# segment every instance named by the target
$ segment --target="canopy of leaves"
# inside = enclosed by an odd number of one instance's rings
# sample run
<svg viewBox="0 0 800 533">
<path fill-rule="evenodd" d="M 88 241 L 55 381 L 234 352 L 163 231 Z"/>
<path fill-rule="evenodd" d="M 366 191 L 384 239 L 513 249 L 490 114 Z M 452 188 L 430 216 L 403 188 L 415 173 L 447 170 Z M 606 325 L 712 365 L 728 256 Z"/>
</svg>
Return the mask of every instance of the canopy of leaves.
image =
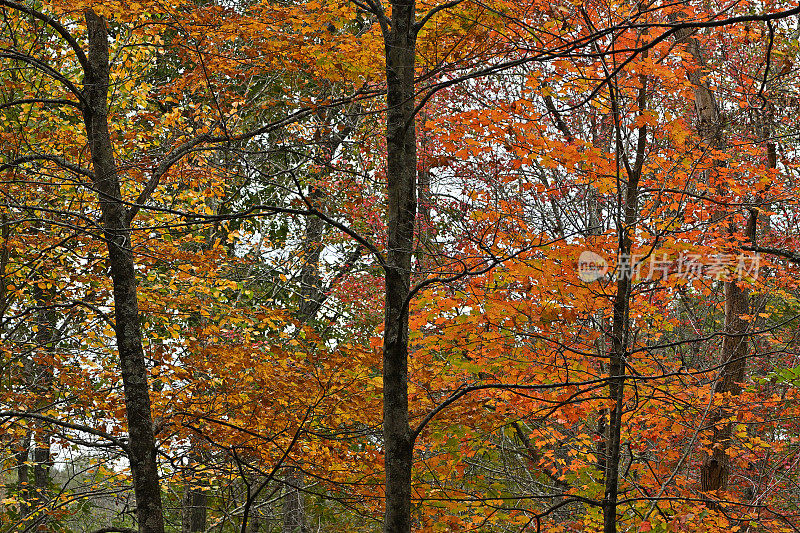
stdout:
<svg viewBox="0 0 800 533">
<path fill-rule="evenodd" d="M 414 531 L 602 531 L 609 461 L 610 375 L 615 320 L 624 322 L 625 387 L 622 401 L 617 528 L 621 531 L 794 531 L 800 528 L 800 396 L 798 192 L 799 21 L 792 1 L 567 2 L 417 2 L 416 55 L 417 213 L 410 307 L 409 409 L 415 442 L 412 493 Z M 0 2 L 0 532 L 136 527 L 128 461 L 128 429 L 113 321 L 114 299 L 97 192 L 84 123 L 87 9 L 105 18 L 109 33 L 111 72 L 108 112 L 122 201 L 127 208 L 167 530 L 186 528 L 187 493 L 202 492 L 208 531 L 279 531 L 292 489 L 301 489 L 306 524 L 322 531 L 379 531 L 385 497 L 381 407 L 387 199 L 384 32 L 392 5 L 372 1 Z M 719 356 L 731 335 L 726 286 L 744 290 L 750 310 L 733 318 L 744 324 L 744 380 L 720 389 L 732 362 Z M 722 448 L 727 462 L 723 489 L 703 491 L 702 466 Z M 587 251 L 602 259 L 603 273 L 591 280 L 579 275 Z M 616 316 L 620 277 L 633 281 L 624 316 Z"/>
</svg>

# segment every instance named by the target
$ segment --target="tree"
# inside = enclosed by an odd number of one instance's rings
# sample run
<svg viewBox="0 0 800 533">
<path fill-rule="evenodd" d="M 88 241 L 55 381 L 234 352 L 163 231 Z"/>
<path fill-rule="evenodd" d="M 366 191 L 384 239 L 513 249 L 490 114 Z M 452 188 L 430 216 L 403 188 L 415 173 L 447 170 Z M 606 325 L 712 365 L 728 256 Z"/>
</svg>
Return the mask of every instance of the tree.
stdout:
<svg viewBox="0 0 800 533">
<path fill-rule="evenodd" d="M 48 65 L 39 70 L 61 84 L 77 101 L 69 100 L 64 102 L 80 110 L 92 161 L 92 170 L 75 169 L 91 179 L 100 204 L 104 237 L 108 247 L 109 269 L 114 288 L 115 331 L 120 360 L 120 371 L 124 385 L 128 425 L 131 438 L 128 451 L 133 474 L 140 523 L 143 531 L 162 532 L 163 528 L 161 505 L 147 377 L 141 339 L 133 257 L 130 249 L 131 235 L 127 209 L 122 202 L 119 179 L 108 126 L 109 54 L 108 39 L 105 21 L 93 11 L 87 11 L 85 17 L 89 51 L 85 53 L 65 27 L 50 17 L 20 4 L 4 2 L 4 7 L 42 23 L 64 40 L 76 57 L 84 77 L 83 89 L 79 89 L 66 77 Z M 34 56 L 13 50 L 5 58 L 36 69 L 40 63 Z M 46 155 L 33 154 L 14 157 L 5 163 L 2 168 L 12 168 L 29 161 L 57 159 Z M 27 99 L 22 101 L 41 102 L 41 98 Z"/>
<path fill-rule="evenodd" d="M 137 276 L 132 237 L 135 216 L 148 219 L 139 226 L 146 232 L 149 224 L 165 223 L 167 241 L 176 236 L 187 237 L 178 247 L 162 246 L 163 257 L 186 261 L 197 241 L 197 234 L 182 235 L 173 225 L 186 215 L 204 222 L 209 211 L 216 226 L 230 218 L 210 197 L 207 202 L 197 202 L 197 187 L 205 183 L 214 191 L 214 180 L 226 174 L 204 175 L 198 167 L 213 160 L 196 151 L 203 147 L 227 143 L 229 154 L 231 142 L 243 143 L 311 114 L 311 106 L 301 107 L 299 114 L 288 111 L 288 120 L 280 110 L 263 117 L 257 106 L 270 107 L 262 100 L 248 112 L 260 122 L 246 133 L 234 137 L 226 129 L 236 118 L 222 111 L 220 101 L 235 111 L 242 90 L 249 91 L 250 87 L 240 82 L 248 76 L 223 68 L 224 58 L 209 55 L 197 44 L 197 56 L 181 54 L 180 32 L 171 23 L 172 9 L 182 10 L 178 5 L 151 14 L 141 3 L 126 12 L 116 5 L 105 5 L 100 15 L 89 8 L 82 20 L 54 6 L 52 15 L 15 2 L 4 2 L 4 13 L 9 14 L 4 34 L 8 47 L 4 49 L 4 58 L 20 64 L 27 77 L 14 80 L 22 95 L 11 94 L 1 107 L 9 113 L 9 143 L 2 169 L 13 179 L 17 172 L 38 173 L 57 186 L 70 181 L 98 194 L 106 232 L 101 241 L 108 245 L 112 280 L 114 284 L 113 301 L 94 296 L 100 302 L 113 302 L 117 315 L 113 318 L 129 415 L 122 421 L 101 417 L 100 421 L 115 425 L 113 433 L 122 432 L 119 422 L 127 424 L 129 440 L 92 428 L 92 424 L 70 424 L 56 416 L 44 416 L 32 411 L 7 409 L 3 413 L 4 420 L 14 423 L 17 418 L 43 420 L 47 423 L 102 438 L 125 451 L 132 467 L 133 482 L 137 498 L 138 525 L 144 531 L 162 531 L 163 523 L 154 434 L 183 417 L 197 413 L 172 413 L 160 404 L 157 420 L 151 417 L 151 403 L 168 399 L 180 405 L 187 400 L 165 385 L 173 357 L 180 352 L 168 341 L 163 342 L 166 348 L 150 349 L 149 358 L 157 368 L 146 369 L 140 327 L 144 327 L 153 339 L 176 338 L 179 323 L 164 324 L 165 320 L 177 318 L 169 315 L 142 323 L 137 292 L 142 291 L 145 317 L 150 318 L 158 311 L 147 297 L 159 294 L 157 283 L 153 288 L 148 282 L 158 281 L 158 272 L 151 260 L 139 258 L 140 277 L 147 279 L 143 289 L 137 289 Z M 81 160 L 84 139 L 79 137 L 71 147 L 58 146 L 55 151 L 63 153 L 63 157 L 51 154 L 46 136 L 31 135 L 23 129 L 25 117 L 16 111 L 31 106 L 45 106 L 45 111 L 34 115 L 39 121 L 44 116 L 55 118 L 58 126 L 65 129 L 83 123 L 87 132 L 85 140 L 92 152 L 92 169 L 83 168 Z M 156 65 L 155 79 L 177 91 L 200 78 L 209 86 L 213 81 L 206 68 L 216 68 L 215 75 L 229 83 L 229 90 L 209 95 L 192 94 L 188 102 L 154 101 L 160 95 L 150 82 L 135 86 L 134 79 L 147 80 L 151 72 L 147 62 L 154 58 Z M 290 409 L 286 423 L 295 426 L 288 442 L 278 441 L 278 457 L 265 454 L 276 461 L 252 498 L 273 478 L 304 429 L 303 410 Z M 82 212 L 83 204 L 76 205 L 71 197 L 61 199 L 54 213 L 77 224 L 77 230 L 92 234 L 93 217 Z M 188 307 L 202 317 L 208 313 L 206 296 L 221 292 L 212 286 L 195 287 L 191 293 L 199 299 L 190 305 L 182 298 L 155 298 L 156 302 L 176 304 L 176 309 Z M 205 15 L 221 15 L 214 5 L 190 11 L 198 25 L 192 26 L 192 18 L 184 20 L 183 31 L 191 38 L 202 31 Z M 218 322 L 199 329 L 197 335 L 210 345 L 207 355 L 221 349 L 220 328 Z M 297 391 L 289 389 L 301 402 L 307 400 L 305 415 L 328 394 L 326 387 L 335 386 L 337 375 L 319 383 L 323 397 L 314 396 L 317 390 L 309 390 L 309 396 L 296 395 Z M 19 29 L 41 24 L 44 37 L 27 51 L 18 37 Z M 260 328 L 295 329 L 277 311 L 272 322 L 266 315 L 255 313 Z M 224 410 L 213 423 L 230 425 L 228 410 L 237 403 L 231 391 L 223 389 L 226 396 L 220 403 Z M 217 440 L 211 443 L 236 456 L 237 444 L 215 428 Z M 177 186 L 167 194 L 158 189 L 162 180 L 174 180 L 176 168 L 192 182 L 173 181 Z M 94 407 L 108 407 L 110 401 L 91 395 L 92 389 L 77 396 Z M 302 367 L 287 382 L 294 386 L 315 375 Z M 221 115 L 206 124 L 199 118 L 210 102 Z M 272 205 L 266 212 L 304 215 L 306 210 Z M 218 257 L 220 240 L 212 233 L 210 249 L 203 259 Z M 124 182 L 114 157 L 127 157 L 126 175 L 134 179 Z M 165 44 L 165 39 L 175 40 L 167 58 L 160 56 L 157 44 Z M 227 39 L 229 26 L 217 33 L 211 47 Z M 114 59 L 121 60 L 122 71 L 113 71 L 109 50 L 114 47 Z M 176 213 L 169 209 L 176 202 L 196 208 Z M 264 345 L 256 341 L 241 354 L 261 351 Z M 223 277 L 216 284 L 229 290 L 232 280 Z M 198 279 L 186 268 L 178 279 Z M 83 51 L 79 41 L 84 36 L 89 42 L 88 54 Z M 117 130 L 109 132 L 108 116 L 114 116 Z M 88 282 L 92 287 L 102 284 L 89 272 Z M 201 417 L 184 423 L 189 430 L 196 427 Z M 104 316 L 96 306 L 82 300 L 80 303 Z M 118 89 L 122 95 L 113 106 L 109 103 Z M 197 339 L 184 338 L 189 347 L 197 347 Z M 229 24 L 236 25 L 234 12 L 228 10 Z M 147 381 L 151 375 L 156 378 L 152 393 Z M 40 90 L 45 96 L 28 97 L 30 92 Z M 188 128 L 187 134 L 177 132 L 176 125 Z M 341 350 L 352 360 L 355 350 Z M 277 427 L 278 435 L 287 433 L 287 427 Z M 190 369 L 193 361 L 186 356 L 183 361 Z M 156 209 L 149 213 L 147 203 L 157 204 Z M 49 80 L 46 86 L 36 85 L 39 79 Z M 279 16 L 283 9 L 279 5 L 272 13 Z M 138 171 L 149 166 L 149 177 Z M 252 27 L 253 35 L 258 35 L 261 27 Z M 286 342 L 296 342 L 284 331 Z M 108 381 L 114 382 L 113 373 L 106 373 Z M 136 153 L 143 144 L 149 151 Z M 44 168 L 30 167 L 42 161 Z M 82 269 L 85 265 L 78 258 L 77 266 Z M 208 135 L 213 128 L 220 135 Z M 94 443 L 75 438 L 85 445 Z M 62 54 L 62 48 L 69 51 L 69 56 Z M 139 244 L 138 252 L 148 247 Z M 246 49 L 240 57 L 249 57 Z M 75 402 L 78 411 L 83 402 Z M 264 473 L 257 464 L 256 472 Z M 244 464 L 239 456 L 238 467 Z M 262 9 L 257 15 L 266 16 Z"/>
</svg>

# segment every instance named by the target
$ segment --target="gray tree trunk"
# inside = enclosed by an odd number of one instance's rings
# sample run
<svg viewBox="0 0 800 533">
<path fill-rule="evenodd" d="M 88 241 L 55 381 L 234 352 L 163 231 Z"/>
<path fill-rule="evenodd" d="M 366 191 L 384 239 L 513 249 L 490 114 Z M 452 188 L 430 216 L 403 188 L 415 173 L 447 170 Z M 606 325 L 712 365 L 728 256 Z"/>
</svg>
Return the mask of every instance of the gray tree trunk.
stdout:
<svg viewBox="0 0 800 533">
<path fill-rule="evenodd" d="M 749 313 L 749 298 L 747 290 L 737 285 L 735 281 L 729 281 L 724 284 L 725 301 L 724 336 L 721 356 L 722 372 L 716 384 L 714 394 L 730 392 L 734 397 L 742 392 L 740 384 L 744 379 L 746 358 L 748 354 L 748 338 L 749 322 L 740 317 Z M 732 437 L 732 423 L 721 421 L 729 416 L 725 409 L 720 409 L 709 418 L 713 425 L 712 440 L 712 453 L 705 456 L 701 468 L 701 491 L 706 492 L 727 489 L 730 472 L 730 462 L 727 451 Z"/>
<path fill-rule="evenodd" d="M 408 333 L 409 315 L 408 298 L 410 293 L 411 267 L 416 211 L 416 144 L 414 110 L 414 80 L 416 33 L 415 28 L 415 2 L 411 0 L 393 1 L 390 25 L 384 33 L 387 83 L 387 163 L 388 197 L 387 207 L 388 249 L 385 270 L 385 322 L 383 352 L 383 423 L 385 466 L 385 500 L 384 533 L 408 533 L 411 529 L 411 474 L 413 455 L 413 441 L 409 424 L 408 399 Z"/>
<path fill-rule="evenodd" d="M 293 467 L 290 472 L 286 477 L 287 485 L 287 491 L 284 499 L 283 528 L 284 533 L 306 533 L 305 512 L 303 494 L 299 489 L 303 487 L 304 479 L 302 470 Z"/>
<path fill-rule="evenodd" d="M 182 533 L 191 533 L 204 532 L 206 529 L 207 513 L 207 496 L 205 491 L 199 489 L 193 484 L 186 488 L 184 496 L 182 523 L 181 529 Z"/>
<path fill-rule="evenodd" d="M 31 372 L 28 378 L 27 389 L 36 396 L 37 407 L 43 407 L 49 401 L 48 396 L 52 389 L 53 375 L 53 364 L 48 358 L 52 357 L 58 342 L 57 315 L 52 306 L 55 295 L 53 288 L 44 288 L 35 280 L 33 289 L 37 310 L 34 321 L 37 327 L 35 334 L 35 352 L 31 356 Z M 34 422 L 33 477 L 33 490 L 31 494 L 30 508 L 43 511 L 38 520 L 41 528 L 47 518 L 42 508 L 49 498 L 50 470 L 51 465 L 50 450 L 51 433 L 43 423 Z M 42 279 L 37 272 L 36 279 Z M 41 226 L 39 231 L 45 231 Z"/>
<path fill-rule="evenodd" d="M 156 457 L 156 452 L 147 374 L 142 343 L 130 227 L 125 206 L 122 201 L 119 178 L 109 133 L 107 109 L 110 70 L 108 37 L 105 20 L 90 10 L 85 11 L 88 37 L 88 67 L 84 75 L 84 119 L 94 173 L 94 185 L 98 194 L 113 286 L 115 329 L 124 394 L 129 436 L 129 459 L 137 508 L 138 525 L 140 533 L 164 533 L 164 524 Z"/>
<path fill-rule="evenodd" d="M 320 271 L 320 259 L 324 247 L 322 243 L 325 231 L 325 223 L 320 217 L 310 215 L 305 218 L 305 233 L 302 246 L 303 262 L 300 280 L 300 301 L 296 317 L 302 323 L 307 323 L 315 319 L 327 297 Z M 307 532 L 304 496 L 304 476 L 301 468 L 291 467 L 286 476 L 286 491 L 283 510 L 283 533 Z M 321 148 L 321 159 L 329 165 L 337 150 L 349 135 L 355 125 L 345 118 L 345 123 L 339 128 L 330 131 Z M 320 208 L 325 196 L 322 190 L 314 183 L 306 197 L 308 203 L 315 208 Z M 346 273 L 352 267 L 359 253 L 357 249 L 356 254 L 347 259 L 335 278 Z"/>
<path fill-rule="evenodd" d="M 182 498 L 181 533 L 192 533 L 203 532 L 206 530 L 207 514 L 207 492 L 203 489 L 204 481 L 202 472 L 200 472 L 201 479 L 199 481 L 195 476 L 187 477 L 184 493 Z M 193 435 L 190 439 L 190 449 L 187 455 L 190 469 L 194 472 L 198 471 L 196 465 L 201 460 L 202 451 Z"/>
<path fill-rule="evenodd" d="M 28 464 L 30 444 L 31 442 L 31 433 L 29 430 L 18 444 L 19 448 L 15 454 L 17 479 L 17 493 L 21 496 L 20 507 L 20 515 L 24 517 L 28 515 L 30 511 L 30 507 L 29 503 L 30 499 L 30 470 Z"/>
<path fill-rule="evenodd" d="M 319 263 L 322 250 L 322 241 L 324 230 L 324 222 L 316 216 L 307 216 L 305 220 L 305 233 L 303 245 L 303 255 L 304 261 L 301 271 L 300 301 L 296 318 L 303 323 L 313 320 L 321 305 L 323 296 L 322 289 L 322 280 L 320 276 Z M 285 492 L 283 511 L 283 533 L 305 533 L 304 480 L 303 472 L 300 468 L 290 467 L 286 476 Z M 308 196 L 309 201 L 315 204 L 322 198 L 322 192 L 315 187 L 311 191 Z"/>
</svg>

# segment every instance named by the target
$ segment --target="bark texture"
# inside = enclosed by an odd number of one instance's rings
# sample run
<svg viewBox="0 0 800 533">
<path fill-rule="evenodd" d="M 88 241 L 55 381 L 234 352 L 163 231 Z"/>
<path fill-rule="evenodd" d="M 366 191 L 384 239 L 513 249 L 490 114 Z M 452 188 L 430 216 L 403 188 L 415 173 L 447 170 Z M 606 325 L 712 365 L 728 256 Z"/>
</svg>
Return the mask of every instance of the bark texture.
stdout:
<svg viewBox="0 0 800 533">
<path fill-rule="evenodd" d="M 137 298 L 137 287 L 127 210 L 122 202 L 119 179 L 109 130 L 107 107 L 110 70 L 108 36 L 105 20 L 89 9 L 85 14 L 89 44 L 88 51 L 88 68 L 84 78 L 84 118 L 95 177 L 94 185 L 99 198 L 104 234 L 107 244 L 110 272 L 113 285 L 115 332 L 123 384 L 129 435 L 129 456 L 136 502 L 139 531 L 143 533 L 163 533 L 164 527 L 149 390 L 140 327 L 140 321 Z"/>
<path fill-rule="evenodd" d="M 305 222 L 305 232 L 303 246 L 303 253 L 304 261 L 301 271 L 300 301 L 297 313 L 297 319 L 301 322 L 305 323 L 314 319 L 323 302 L 322 280 L 320 275 L 319 264 L 322 248 L 322 241 L 324 230 L 324 222 L 316 216 L 307 216 Z M 288 471 L 285 484 L 286 490 L 283 509 L 283 533 L 305 533 L 307 529 L 305 523 L 305 509 L 303 493 L 304 485 L 304 476 L 301 468 L 291 467 Z M 315 187 L 311 191 L 308 196 L 309 200 L 315 205 L 322 197 L 322 192 Z"/>
<path fill-rule="evenodd" d="M 303 259 L 300 280 L 300 300 L 296 316 L 297 320 L 302 323 L 308 323 L 314 321 L 325 302 L 330 289 L 337 279 L 347 273 L 361 254 L 359 249 L 346 260 L 326 290 L 320 270 L 320 261 L 324 246 L 325 222 L 317 215 L 310 215 L 305 217 L 305 230 L 302 249 Z M 344 116 L 339 128 L 333 128 L 329 126 L 330 115 L 321 115 L 325 125 L 320 127 L 325 133 L 324 141 L 320 142 L 320 152 L 317 162 L 325 168 L 316 178 L 305 197 L 309 205 L 322 211 L 325 195 L 320 185 L 329 174 L 331 163 L 337 151 L 342 145 L 355 127 L 356 119 Z M 301 467 L 290 467 L 286 476 L 286 492 L 283 511 L 283 533 L 304 533 L 308 531 L 304 499 L 305 477 Z"/>
<path fill-rule="evenodd" d="M 192 475 L 187 478 L 186 485 L 182 500 L 181 533 L 189 533 L 204 532 L 206 528 L 207 516 L 207 492 L 203 488 L 206 482 L 201 463 L 203 454 L 202 448 L 196 437 L 192 436 L 190 440 L 190 449 L 187 456 Z"/>
<path fill-rule="evenodd" d="M 284 501 L 284 512 L 283 533 L 304 533 L 307 531 L 305 521 L 305 508 L 303 498 L 303 494 L 299 489 L 303 487 L 304 479 L 303 472 L 299 469 L 293 468 L 287 478 L 287 492 Z"/>
<path fill-rule="evenodd" d="M 191 533 L 204 532 L 206 529 L 207 505 L 207 497 L 206 492 L 197 488 L 195 485 L 188 487 L 184 495 L 184 500 L 182 522 L 182 533 Z"/>
<path fill-rule="evenodd" d="M 408 533 L 411 529 L 411 471 L 413 456 L 413 441 L 409 424 L 408 399 L 408 297 L 410 293 L 411 268 L 416 211 L 416 145 L 414 116 L 415 14 L 414 0 L 393 1 L 390 25 L 384 36 L 386 61 L 387 93 L 387 161 L 388 203 L 387 207 L 388 249 L 385 270 L 385 323 L 383 353 L 383 424 L 385 467 L 385 503 L 384 533 Z"/>
<path fill-rule="evenodd" d="M 52 358 L 58 341 L 57 314 L 52 306 L 55 295 L 53 288 L 47 288 L 35 280 L 33 290 L 37 308 L 35 322 L 37 327 L 35 335 L 35 351 L 30 359 L 31 371 L 27 376 L 27 386 L 36 396 L 37 408 L 44 408 L 50 400 L 54 376 Z M 50 498 L 49 490 L 50 486 L 51 450 L 51 432 L 44 423 L 34 421 L 33 478 L 33 490 L 30 501 L 30 508 L 40 513 L 37 519 L 38 529 L 45 529 L 48 517 L 43 508 Z M 38 273 L 37 279 L 43 279 Z M 46 231 L 43 226 L 39 231 Z"/>
<path fill-rule="evenodd" d="M 714 390 L 715 394 L 731 393 L 734 397 L 742 392 L 740 383 L 744 380 L 746 358 L 748 354 L 748 340 L 749 322 L 740 317 L 749 314 L 749 296 L 747 290 L 737 285 L 735 281 L 729 281 L 724 284 L 725 301 L 724 336 L 721 358 L 722 370 Z M 710 421 L 713 425 L 711 444 L 713 451 L 705 456 L 701 468 L 701 491 L 707 492 L 727 489 L 730 472 L 730 461 L 727 451 L 730 445 L 733 427 L 731 423 L 721 421 L 729 417 L 726 409 L 721 408 L 711 416 Z"/>
<path fill-rule="evenodd" d="M 30 493 L 30 472 L 28 460 L 31 441 L 31 433 L 29 430 L 18 444 L 18 448 L 15 454 L 17 481 L 17 491 L 22 497 L 19 505 L 19 509 L 20 516 L 25 517 L 30 513 L 30 507 L 29 502 L 31 498 Z"/>
</svg>

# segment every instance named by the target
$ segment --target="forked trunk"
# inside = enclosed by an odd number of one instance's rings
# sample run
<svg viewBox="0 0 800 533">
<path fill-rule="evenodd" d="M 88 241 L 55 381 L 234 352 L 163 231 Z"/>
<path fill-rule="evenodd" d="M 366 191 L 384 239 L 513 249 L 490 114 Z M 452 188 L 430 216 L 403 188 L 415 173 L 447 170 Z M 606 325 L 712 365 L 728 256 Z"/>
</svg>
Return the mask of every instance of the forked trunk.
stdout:
<svg viewBox="0 0 800 533">
<path fill-rule="evenodd" d="M 632 166 L 626 162 L 624 166 L 627 172 L 624 193 L 621 197 L 625 204 L 620 207 L 622 213 L 619 221 L 618 248 L 619 258 L 617 288 L 614 299 L 611 329 L 611 347 L 609 353 L 609 397 L 613 403 L 609 412 L 605 451 L 606 456 L 604 497 L 603 501 L 604 533 L 617 533 L 617 513 L 621 455 L 622 425 L 626 372 L 630 350 L 630 323 L 629 314 L 632 296 L 633 274 L 636 270 L 632 255 L 633 241 L 639 218 L 639 189 L 647 146 L 648 130 L 644 124 L 637 131 L 636 158 Z M 626 157 L 623 148 L 616 89 L 612 85 L 609 90 L 615 127 L 618 173 L 621 166 L 620 161 Z M 640 114 L 646 111 L 647 77 L 640 76 L 641 87 L 638 93 L 637 104 Z"/>
</svg>

